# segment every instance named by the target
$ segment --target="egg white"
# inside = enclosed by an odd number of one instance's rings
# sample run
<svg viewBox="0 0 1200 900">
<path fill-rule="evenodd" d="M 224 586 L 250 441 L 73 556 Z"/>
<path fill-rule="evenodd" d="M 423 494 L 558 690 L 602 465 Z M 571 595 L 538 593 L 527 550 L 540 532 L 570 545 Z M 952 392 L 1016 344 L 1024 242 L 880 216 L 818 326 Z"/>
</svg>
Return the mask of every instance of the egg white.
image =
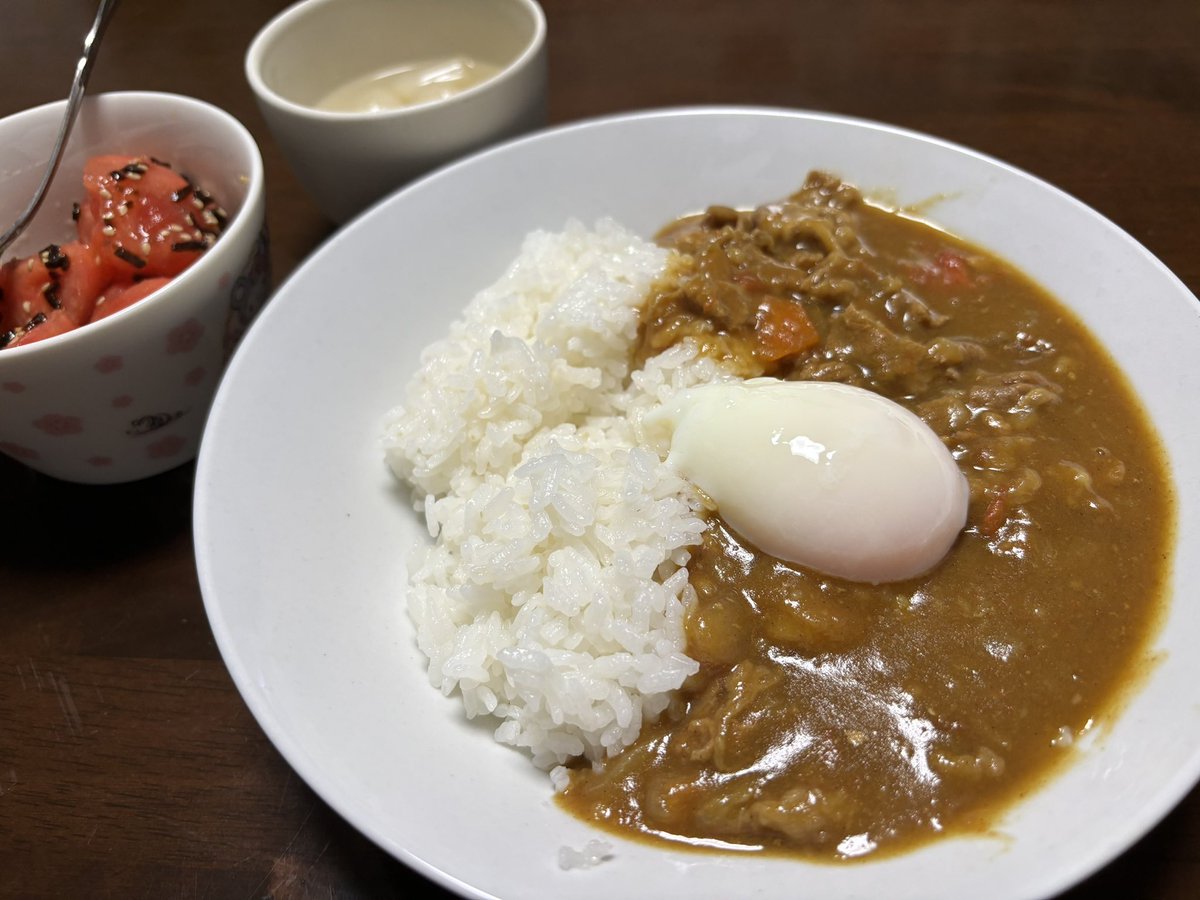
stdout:
<svg viewBox="0 0 1200 900">
<path fill-rule="evenodd" d="M 764 552 L 828 575 L 859 582 L 878 583 L 900 581 L 928 572 L 943 559 L 966 523 L 969 494 L 966 479 L 937 435 L 914 413 L 877 393 L 843 384 L 758 378 L 742 382 L 721 382 L 688 389 L 646 418 L 651 427 L 667 427 L 671 433 L 668 463 L 713 500 L 726 524 Z"/>
</svg>

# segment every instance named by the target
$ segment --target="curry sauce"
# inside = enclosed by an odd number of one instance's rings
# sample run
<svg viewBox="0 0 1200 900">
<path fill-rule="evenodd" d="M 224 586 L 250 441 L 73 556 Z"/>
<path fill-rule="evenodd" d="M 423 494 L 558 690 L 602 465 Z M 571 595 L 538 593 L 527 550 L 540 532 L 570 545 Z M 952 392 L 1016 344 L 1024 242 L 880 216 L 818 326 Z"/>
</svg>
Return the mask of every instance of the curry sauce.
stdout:
<svg viewBox="0 0 1200 900">
<path fill-rule="evenodd" d="M 749 212 L 720 207 L 666 227 L 659 240 L 685 254 L 678 273 L 657 287 L 644 307 L 637 357 L 641 361 L 681 340 L 692 340 L 741 375 L 841 381 L 876 391 L 914 410 L 948 446 L 972 488 L 968 525 L 946 559 L 929 574 L 905 582 L 875 585 L 838 580 L 768 556 L 730 530 L 715 512 L 687 567 L 695 599 L 686 623 L 687 653 L 702 665 L 658 722 L 645 725 L 637 742 L 601 767 L 577 767 L 559 801 L 574 814 L 625 834 L 701 847 L 737 846 L 827 860 L 853 859 L 905 849 L 940 834 L 988 829 L 997 813 L 1029 791 L 1070 755 L 1072 745 L 1115 711 L 1124 687 L 1135 678 L 1162 608 L 1175 514 L 1169 478 L 1157 438 L 1119 370 L 1079 322 L 1043 290 L 1003 261 L 918 221 L 871 206 L 851 186 L 816 172 L 794 197 Z"/>
</svg>

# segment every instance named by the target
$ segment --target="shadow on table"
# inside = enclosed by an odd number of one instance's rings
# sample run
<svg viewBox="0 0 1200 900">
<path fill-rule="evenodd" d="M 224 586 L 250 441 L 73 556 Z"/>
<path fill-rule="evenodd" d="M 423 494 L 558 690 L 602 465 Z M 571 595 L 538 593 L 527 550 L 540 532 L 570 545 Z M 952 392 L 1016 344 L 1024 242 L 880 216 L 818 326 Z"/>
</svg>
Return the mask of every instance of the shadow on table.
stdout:
<svg viewBox="0 0 1200 900">
<path fill-rule="evenodd" d="M 82 485 L 61 481 L 35 472 L 7 458 L 0 458 L 0 493 L 3 497 L 3 538 L 0 542 L 0 569 L 25 570 L 52 567 L 58 570 L 84 569 L 139 554 L 190 533 L 192 488 L 195 466 L 190 463 L 154 477 L 132 483 L 113 485 Z"/>
<path fill-rule="evenodd" d="M 336 897 L 340 900 L 374 900 L 378 898 L 419 897 L 423 900 L 449 900 L 457 896 L 421 876 L 372 843 L 305 787 L 314 805 L 311 813 L 287 850 L 276 859 L 269 873 L 253 892 L 254 897 L 269 897 L 273 900 L 300 900 L 312 897 Z"/>
</svg>

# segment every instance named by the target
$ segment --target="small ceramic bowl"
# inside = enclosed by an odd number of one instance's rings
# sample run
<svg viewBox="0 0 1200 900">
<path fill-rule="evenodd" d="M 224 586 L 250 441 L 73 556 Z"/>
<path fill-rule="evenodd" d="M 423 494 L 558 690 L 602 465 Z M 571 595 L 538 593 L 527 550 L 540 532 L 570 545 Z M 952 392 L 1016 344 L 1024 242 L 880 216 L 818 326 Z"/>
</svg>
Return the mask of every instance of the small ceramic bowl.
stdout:
<svg viewBox="0 0 1200 900">
<path fill-rule="evenodd" d="M 39 214 L 4 258 L 27 256 L 50 244 L 73 238 L 72 204 L 84 198 L 81 176 L 85 160 L 97 154 L 148 155 L 167 162 L 212 194 L 228 214 L 228 226 L 210 249 L 170 283 L 130 307 L 69 332 L 26 345 L 0 349 L 0 451 L 45 474 L 74 482 L 115 483 L 148 477 L 191 460 L 196 454 L 210 402 L 225 364 L 239 338 L 266 298 L 270 283 L 261 156 L 253 138 L 238 121 L 220 109 L 186 96 L 131 91 L 86 97 L 52 188 Z M 63 112 L 64 100 L 0 119 L 0 221 L 11 222 L 28 201 L 41 176 Z"/>
<path fill-rule="evenodd" d="M 342 222 L 412 178 L 479 147 L 541 126 L 545 118 L 546 70 L 544 13 L 534 0 L 302 0 L 275 17 L 256 35 L 246 55 L 246 74 L 266 121 L 296 175 L 328 218 Z M 321 109 L 331 92 L 413 66 L 431 76 L 432 69 L 464 60 L 477 63 L 491 72 L 483 78 L 448 97 L 394 107 L 395 96 L 386 107 L 354 111 Z"/>
</svg>

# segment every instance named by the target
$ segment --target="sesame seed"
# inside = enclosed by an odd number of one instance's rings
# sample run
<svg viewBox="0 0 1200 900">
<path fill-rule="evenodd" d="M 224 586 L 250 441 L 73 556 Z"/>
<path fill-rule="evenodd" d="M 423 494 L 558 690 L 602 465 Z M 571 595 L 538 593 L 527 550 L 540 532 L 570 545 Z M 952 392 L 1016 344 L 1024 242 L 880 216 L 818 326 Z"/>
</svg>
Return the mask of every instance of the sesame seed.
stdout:
<svg viewBox="0 0 1200 900">
<path fill-rule="evenodd" d="M 107 200 L 112 200 L 112 194 L 105 188 L 100 188 L 99 193 L 101 197 Z"/>
<path fill-rule="evenodd" d="M 144 256 L 149 256 L 151 252 L 151 245 L 149 241 L 144 241 L 141 245 L 141 249 Z"/>
<path fill-rule="evenodd" d="M 106 236 L 111 236 L 116 234 L 116 228 L 110 225 L 106 225 L 101 228 L 102 233 Z"/>
</svg>

